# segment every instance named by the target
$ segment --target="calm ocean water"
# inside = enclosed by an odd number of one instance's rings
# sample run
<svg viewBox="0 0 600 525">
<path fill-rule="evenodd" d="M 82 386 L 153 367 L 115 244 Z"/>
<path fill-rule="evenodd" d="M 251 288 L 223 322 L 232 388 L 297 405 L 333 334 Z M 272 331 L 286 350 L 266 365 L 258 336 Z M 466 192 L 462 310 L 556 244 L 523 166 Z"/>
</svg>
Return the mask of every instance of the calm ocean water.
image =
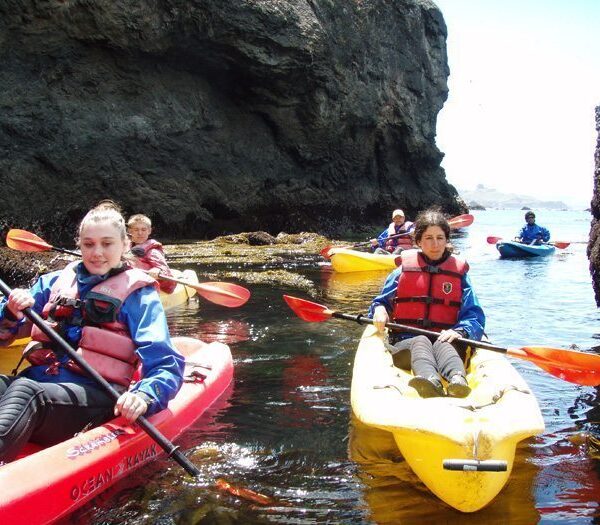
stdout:
<svg viewBox="0 0 600 525">
<path fill-rule="evenodd" d="M 67 523 L 121 524 L 272 523 L 301 524 L 488 523 L 600 523 L 600 461 L 586 443 L 589 432 L 600 436 L 599 389 L 579 386 L 556 379 L 525 361 L 512 360 L 514 365 L 530 384 L 541 406 L 546 425 L 545 434 L 521 443 L 510 483 L 487 508 L 467 516 L 445 506 L 427 491 L 400 459 L 364 465 L 354 462 L 355 446 L 362 438 L 351 426 L 349 397 L 353 354 L 363 327 L 339 320 L 313 324 L 301 322 L 282 302 L 282 293 L 307 297 L 293 288 L 250 286 L 253 296 L 244 308 L 227 310 L 205 302 L 194 302 L 168 314 L 173 333 L 223 341 L 231 345 L 236 362 L 235 383 L 230 392 L 181 441 L 203 473 L 203 478 L 193 481 L 165 459 L 122 483 L 71 518 Z M 591 216 L 586 212 L 536 212 L 538 223 L 550 228 L 553 239 L 574 243 L 549 258 L 534 260 L 500 260 L 494 246 L 486 244 L 488 234 L 512 238 L 524 222 L 522 211 L 475 211 L 475 223 L 452 240 L 471 265 L 472 281 L 487 315 L 487 332 L 491 342 L 504 346 L 539 345 L 588 349 L 600 343 L 599 312 L 595 304 L 585 251 Z M 315 282 L 315 300 L 351 314 L 365 311 L 386 275 L 335 275 L 316 256 L 313 263 L 287 267 Z M 218 476 L 238 485 L 280 498 L 287 504 L 266 510 L 215 490 L 214 481 Z"/>
</svg>

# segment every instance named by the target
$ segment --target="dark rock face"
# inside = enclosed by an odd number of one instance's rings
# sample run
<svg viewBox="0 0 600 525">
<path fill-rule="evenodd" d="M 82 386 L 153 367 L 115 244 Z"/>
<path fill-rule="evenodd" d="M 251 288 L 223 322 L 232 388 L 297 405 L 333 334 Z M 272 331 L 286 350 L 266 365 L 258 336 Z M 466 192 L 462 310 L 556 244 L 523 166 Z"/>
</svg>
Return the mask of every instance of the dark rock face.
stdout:
<svg viewBox="0 0 600 525">
<path fill-rule="evenodd" d="M 174 238 L 196 238 L 251 230 L 338 233 L 387 222 L 390 209 L 401 207 L 410 215 L 435 203 L 454 216 L 467 210 L 439 165 L 443 155 L 435 146 L 436 118 L 447 96 L 446 28 L 441 13 L 430 0 L 185 0 L 92 2 L 84 0 L 14 0 L 0 3 L 0 185 L 0 227 L 32 228 L 52 242 L 72 241 L 77 223 L 90 206 L 104 197 L 120 201 L 126 213 L 145 213 L 153 219 L 156 235 Z"/>
<path fill-rule="evenodd" d="M 590 238 L 587 249 L 587 253 L 590 263 L 590 271 L 592 278 L 595 295 L 596 303 L 600 308 L 600 106 L 595 108 L 596 130 L 598 134 L 595 155 L 594 186 L 593 196 L 591 204 L 591 211 L 593 218 L 591 223 Z"/>
</svg>

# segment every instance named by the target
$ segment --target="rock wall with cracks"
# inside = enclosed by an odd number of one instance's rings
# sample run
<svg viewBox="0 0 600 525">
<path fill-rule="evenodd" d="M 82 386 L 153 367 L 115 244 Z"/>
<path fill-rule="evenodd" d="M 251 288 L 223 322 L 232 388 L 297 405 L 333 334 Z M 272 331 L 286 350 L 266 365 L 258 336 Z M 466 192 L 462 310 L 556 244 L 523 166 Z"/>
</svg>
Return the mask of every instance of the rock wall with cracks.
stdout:
<svg viewBox="0 0 600 525">
<path fill-rule="evenodd" d="M 590 268 L 595 296 L 596 303 L 600 308 L 600 106 L 595 108 L 595 116 L 597 136 L 595 155 L 594 186 L 591 208 L 592 218 L 590 233 L 590 237 L 587 249 L 587 253 L 590 263 Z"/>
<path fill-rule="evenodd" d="M 436 118 L 447 96 L 446 27 L 441 13 L 431 0 L 164 0 L 116 0 L 108 3 L 85 0 L 10 0 L 0 4 L 0 165 L 0 228 L 19 227 L 32 229 L 54 243 L 72 241 L 76 224 L 88 208 L 103 197 L 120 201 L 126 213 L 144 212 L 152 217 L 157 235 L 168 238 L 204 238 L 219 234 L 261 229 L 271 232 L 311 230 L 333 235 L 388 224 L 390 210 L 402 206 L 411 218 L 420 209 L 436 204 L 453 216 L 467 210 L 440 166 L 443 155 L 435 145 Z"/>
</svg>

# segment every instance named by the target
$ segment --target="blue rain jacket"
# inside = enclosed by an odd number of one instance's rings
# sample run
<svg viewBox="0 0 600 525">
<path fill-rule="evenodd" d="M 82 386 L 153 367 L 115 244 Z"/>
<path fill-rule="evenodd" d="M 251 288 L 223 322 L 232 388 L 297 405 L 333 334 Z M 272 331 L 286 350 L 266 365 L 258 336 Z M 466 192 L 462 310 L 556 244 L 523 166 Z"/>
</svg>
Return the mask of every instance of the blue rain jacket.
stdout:
<svg viewBox="0 0 600 525">
<path fill-rule="evenodd" d="M 534 241 L 539 241 L 535 244 L 541 244 L 541 242 L 548 242 L 550 239 L 550 234 L 549 230 L 534 223 L 533 225 L 526 224 L 520 231 L 517 237 L 520 238 L 522 243 L 526 244 L 530 244 Z"/>
<path fill-rule="evenodd" d="M 131 388 L 131 392 L 145 392 L 153 401 L 145 415 L 150 415 L 167 407 L 168 401 L 174 397 L 182 386 L 185 359 L 175 348 L 171 341 L 165 316 L 158 292 L 152 286 L 146 286 L 135 291 L 126 298 L 118 313 L 118 320 L 127 325 L 132 339 L 137 346 L 137 352 L 142 365 L 142 379 Z M 46 366 L 32 366 L 23 371 L 22 375 L 41 382 L 89 384 L 96 384 L 93 379 L 76 373 L 62 367 L 58 368 L 58 375 L 45 374 Z M 33 310 L 40 314 L 50 295 L 50 291 L 60 272 L 58 271 L 41 276 L 30 291 L 35 301 Z M 84 299 L 88 292 L 97 284 L 108 277 L 89 274 L 81 262 L 77 267 L 77 276 L 80 299 Z M 73 347 L 77 348 L 81 333 L 81 327 L 74 325 L 67 325 L 63 336 Z M 8 329 L 15 334 L 19 326 L 4 319 L 6 298 L 3 298 L 0 308 L 0 318 L 5 332 L 8 325 L 15 325 Z"/>
</svg>

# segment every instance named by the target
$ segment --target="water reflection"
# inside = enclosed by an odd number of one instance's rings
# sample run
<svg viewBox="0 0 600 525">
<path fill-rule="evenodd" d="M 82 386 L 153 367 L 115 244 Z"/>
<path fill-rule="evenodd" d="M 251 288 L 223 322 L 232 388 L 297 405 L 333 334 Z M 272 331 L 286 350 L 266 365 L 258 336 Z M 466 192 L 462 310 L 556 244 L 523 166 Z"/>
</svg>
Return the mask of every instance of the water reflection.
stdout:
<svg viewBox="0 0 600 525">
<path fill-rule="evenodd" d="M 346 308 L 350 307 L 354 307 L 364 312 L 365 308 L 369 305 L 372 298 L 379 293 L 384 282 L 389 272 L 385 271 L 350 272 L 346 273 L 341 273 L 326 269 L 322 269 L 320 275 L 320 280 L 324 297 L 332 302 L 344 304 Z"/>
<path fill-rule="evenodd" d="M 593 519 L 592 523 L 597 523 L 600 518 L 600 509 L 598 505 L 600 490 L 600 462 L 586 453 L 587 447 L 582 446 L 582 441 L 570 431 L 561 439 L 550 445 L 544 447 L 537 454 L 536 461 L 543 466 L 536 479 L 536 491 L 535 496 L 538 508 L 543 518 L 551 522 L 566 520 L 572 522 L 582 521 L 586 518 Z"/>
</svg>

